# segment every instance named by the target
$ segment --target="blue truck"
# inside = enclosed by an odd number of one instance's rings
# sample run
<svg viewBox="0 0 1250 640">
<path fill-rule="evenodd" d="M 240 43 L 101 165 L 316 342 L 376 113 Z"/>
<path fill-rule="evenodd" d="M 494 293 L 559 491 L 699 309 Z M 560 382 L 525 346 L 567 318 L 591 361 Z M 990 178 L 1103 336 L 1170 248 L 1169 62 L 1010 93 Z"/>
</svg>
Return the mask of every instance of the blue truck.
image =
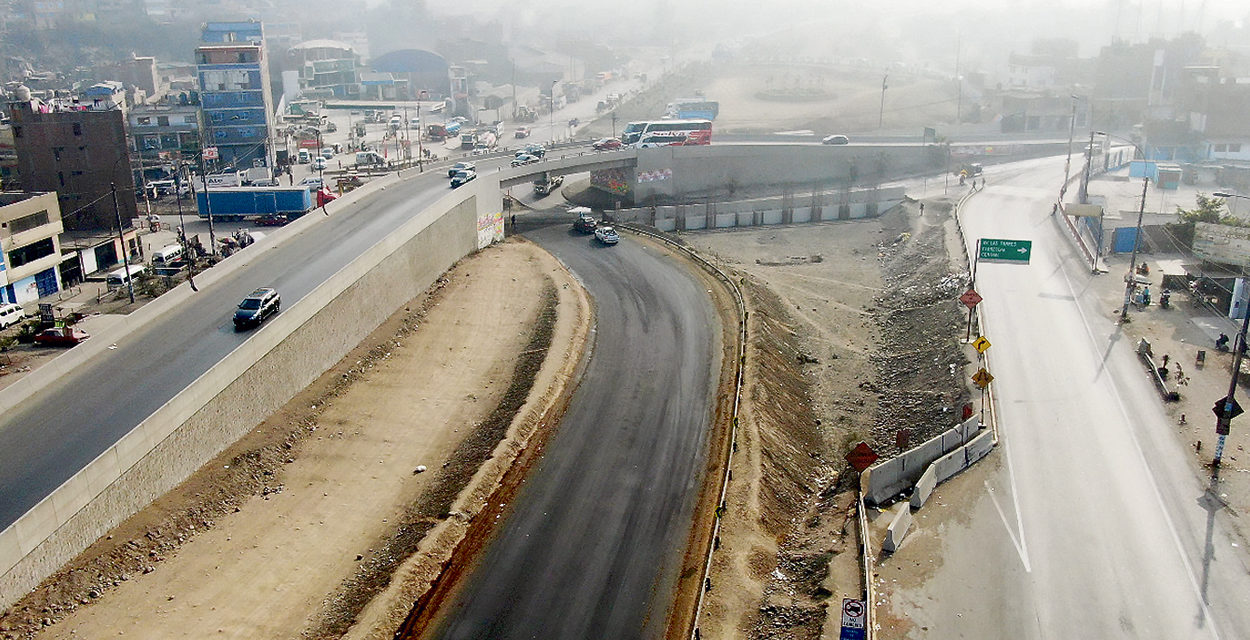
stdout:
<svg viewBox="0 0 1250 640">
<path fill-rule="evenodd" d="M 210 211 L 214 220 L 240 220 L 252 218 L 294 220 L 313 208 L 313 200 L 310 190 L 307 186 L 296 186 L 282 187 L 246 187 L 212 188 L 206 191 L 202 190 L 197 192 L 197 205 L 199 217 L 207 220 Z"/>
</svg>

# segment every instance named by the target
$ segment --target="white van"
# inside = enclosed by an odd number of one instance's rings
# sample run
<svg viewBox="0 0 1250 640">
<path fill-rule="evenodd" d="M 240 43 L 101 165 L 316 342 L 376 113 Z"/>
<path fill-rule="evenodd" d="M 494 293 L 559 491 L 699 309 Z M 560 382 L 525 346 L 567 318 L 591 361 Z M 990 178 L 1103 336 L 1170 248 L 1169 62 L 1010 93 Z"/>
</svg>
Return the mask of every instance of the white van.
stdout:
<svg viewBox="0 0 1250 640">
<path fill-rule="evenodd" d="M 183 247 L 176 244 L 174 245 L 168 245 L 160 249 L 153 252 L 152 259 L 152 265 L 167 266 L 182 259 L 183 253 Z"/>
<path fill-rule="evenodd" d="M 123 267 L 107 275 L 106 280 L 106 285 L 109 290 L 127 286 L 127 268 Z M 129 274 L 131 279 L 136 279 L 147 270 L 143 265 L 131 265 L 129 268 Z"/>
<path fill-rule="evenodd" d="M 20 305 L 13 303 L 0 305 L 0 329 L 19 323 L 23 319 L 24 315 L 23 309 Z"/>
</svg>

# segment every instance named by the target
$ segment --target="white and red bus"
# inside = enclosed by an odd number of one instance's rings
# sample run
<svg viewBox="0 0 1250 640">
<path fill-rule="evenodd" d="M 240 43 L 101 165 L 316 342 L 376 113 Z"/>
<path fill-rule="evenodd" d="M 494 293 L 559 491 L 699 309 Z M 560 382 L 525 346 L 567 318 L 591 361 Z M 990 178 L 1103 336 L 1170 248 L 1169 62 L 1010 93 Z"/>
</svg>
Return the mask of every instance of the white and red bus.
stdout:
<svg viewBox="0 0 1250 640">
<path fill-rule="evenodd" d="M 622 133 L 621 139 L 623 144 L 641 148 L 677 145 L 706 145 L 711 143 L 712 125 L 711 120 L 695 119 L 682 120 L 678 119 L 662 119 L 660 120 L 632 122 L 627 125 Z"/>
</svg>

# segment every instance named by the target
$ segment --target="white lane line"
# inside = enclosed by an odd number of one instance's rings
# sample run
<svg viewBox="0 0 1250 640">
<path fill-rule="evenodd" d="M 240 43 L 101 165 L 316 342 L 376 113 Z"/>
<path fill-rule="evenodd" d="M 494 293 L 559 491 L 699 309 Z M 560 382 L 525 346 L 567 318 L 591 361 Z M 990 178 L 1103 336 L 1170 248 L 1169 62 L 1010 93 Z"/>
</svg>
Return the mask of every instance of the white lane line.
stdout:
<svg viewBox="0 0 1250 640">
<path fill-rule="evenodd" d="M 1185 571 L 1187 577 L 1203 615 L 1204 619 L 1210 622 L 1210 632 L 1216 640 L 1221 637 L 1214 617 L 1205 601 L 1192 564 L 1177 531 L 1176 526 L 1163 499 L 1155 477 L 1151 470 L 1135 431 L 1130 426 L 1128 433 L 1139 463 L 1142 467 L 1155 500 Z M 1114 382 L 1110 386 L 1111 393 L 1126 425 L 1131 425 L 1132 421 L 1122 396 Z M 1074 306 L 1080 316 L 1091 346 L 1097 351 L 1099 344 L 1087 317 L 1078 300 Z M 1060 270 L 1070 291 L 1075 296 L 1076 292 L 1065 268 Z"/>
<path fill-rule="evenodd" d="M 1031 564 L 1029 560 L 1023 525 L 1021 520 L 1018 496 L 1016 490 L 1016 484 L 1010 451 L 1005 438 L 1000 442 L 1005 450 L 1008 472 L 1008 481 L 1011 487 L 1012 499 L 1016 515 L 1016 525 L 1019 536 L 1014 532 L 988 481 L 983 481 L 992 502 L 1001 519 L 1013 545 L 1016 549 L 1026 573 L 1031 573 Z"/>
</svg>

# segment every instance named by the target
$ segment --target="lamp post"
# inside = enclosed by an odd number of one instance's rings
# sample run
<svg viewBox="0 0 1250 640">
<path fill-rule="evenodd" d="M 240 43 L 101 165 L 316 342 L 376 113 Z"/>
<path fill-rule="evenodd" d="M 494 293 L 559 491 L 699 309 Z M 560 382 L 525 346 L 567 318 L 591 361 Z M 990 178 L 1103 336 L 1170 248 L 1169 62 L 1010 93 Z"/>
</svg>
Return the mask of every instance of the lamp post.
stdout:
<svg viewBox="0 0 1250 640">
<path fill-rule="evenodd" d="M 422 141 L 423 131 L 423 127 L 421 121 L 421 105 L 419 101 L 416 102 L 416 111 L 418 130 L 418 161 L 419 173 L 423 173 L 423 161 L 424 159 Z"/>
<path fill-rule="evenodd" d="M 883 125 L 883 117 L 885 94 L 888 87 L 887 83 L 888 77 L 888 72 L 883 77 L 881 88 L 881 95 L 879 113 L 878 129 L 881 129 Z"/>
<path fill-rule="evenodd" d="M 129 265 L 128 255 L 126 253 L 126 248 L 117 196 L 117 190 L 115 182 L 111 182 L 110 186 L 114 211 L 117 223 L 119 240 L 121 244 L 122 257 L 127 283 L 130 303 L 134 304 L 135 300 L 134 295 L 134 286 Z"/>
<path fill-rule="evenodd" d="M 1240 331 L 1234 344 L 1234 359 L 1231 378 L 1228 392 L 1224 399 L 1216 404 L 1223 404 L 1224 416 L 1217 417 L 1217 427 L 1218 441 L 1212 464 L 1218 468 L 1221 462 L 1228 429 L 1227 421 L 1231 420 L 1233 408 L 1235 406 L 1234 397 L 1242 362 L 1246 349 L 1247 330 L 1250 329 L 1250 308 L 1243 308 L 1243 321 Z M 1224 198 L 1235 198 L 1250 199 L 1250 197 L 1224 192 L 1214 192 L 1214 196 Z"/>
<path fill-rule="evenodd" d="M 559 80 L 553 80 L 551 86 L 549 94 L 549 127 L 551 139 L 549 143 L 554 145 L 555 141 L 554 120 L 554 87 L 558 84 Z"/>
<path fill-rule="evenodd" d="M 1126 288 L 1125 296 L 1120 316 L 1121 322 L 1129 322 L 1128 309 L 1132 294 L 1136 286 L 1135 276 L 1136 272 L 1136 261 L 1141 239 L 1142 226 L 1148 188 L 1150 179 L 1148 175 L 1144 175 L 1132 255 L 1129 271 L 1125 274 Z M 1100 131 L 1096 131 L 1095 134 L 1123 141 L 1133 145 L 1137 153 L 1144 159 L 1145 154 L 1142 148 L 1135 142 L 1131 140 Z"/>
</svg>

